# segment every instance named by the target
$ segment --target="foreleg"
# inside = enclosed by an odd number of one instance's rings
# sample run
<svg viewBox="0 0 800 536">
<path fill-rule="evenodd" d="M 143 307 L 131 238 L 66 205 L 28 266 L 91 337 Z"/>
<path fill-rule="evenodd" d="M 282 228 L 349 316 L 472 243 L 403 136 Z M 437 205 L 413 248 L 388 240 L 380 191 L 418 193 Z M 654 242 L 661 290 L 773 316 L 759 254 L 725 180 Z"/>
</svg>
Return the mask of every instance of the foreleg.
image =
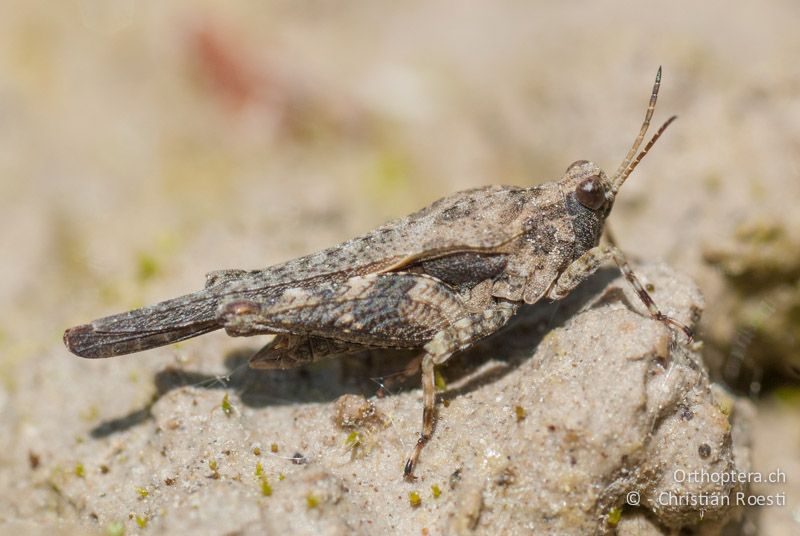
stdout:
<svg viewBox="0 0 800 536">
<path fill-rule="evenodd" d="M 609 259 L 613 259 L 626 279 L 636 292 L 638 296 L 647 309 L 651 317 L 664 323 L 681 329 L 691 342 L 693 338 L 692 330 L 683 324 L 663 314 L 658 308 L 651 297 L 632 270 L 621 250 L 612 245 L 600 245 L 588 251 L 570 265 L 560 276 L 548 294 L 551 299 L 560 299 L 564 297 L 597 270 L 600 265 Z"/>
</svg>

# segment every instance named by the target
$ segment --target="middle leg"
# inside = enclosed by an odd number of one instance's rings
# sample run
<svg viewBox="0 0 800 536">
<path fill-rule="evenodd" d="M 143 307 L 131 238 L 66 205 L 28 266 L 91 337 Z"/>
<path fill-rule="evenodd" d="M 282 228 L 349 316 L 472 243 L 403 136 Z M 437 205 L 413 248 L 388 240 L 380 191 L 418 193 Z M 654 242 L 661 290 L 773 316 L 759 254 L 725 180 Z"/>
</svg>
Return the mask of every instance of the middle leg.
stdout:
<svg viewBox="0 0 800 536">
<path fill-rule="evenodd" d="M 290 369 L 331 357 L 359 352 L 371 348 L 364 345 L 320 337 L 286 334 L 278 334 L 273 340 L 253 355 L 249 361 L 250 368 L 263 370 L 276 369 Z"/>
</svg>

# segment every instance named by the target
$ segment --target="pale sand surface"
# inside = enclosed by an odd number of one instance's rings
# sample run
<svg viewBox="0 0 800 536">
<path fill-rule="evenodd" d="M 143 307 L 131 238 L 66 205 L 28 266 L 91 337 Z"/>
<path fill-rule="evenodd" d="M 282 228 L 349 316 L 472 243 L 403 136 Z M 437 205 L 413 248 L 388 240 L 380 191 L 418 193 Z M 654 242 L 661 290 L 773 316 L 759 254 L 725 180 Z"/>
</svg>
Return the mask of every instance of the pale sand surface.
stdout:
<svg viewBox="0 0 800 536">
<path fill-rule="evenodd" d="M 456 190 L 491 183 L 530 184 L 556 178 L 575 159 L 591 159 L 613 172 L 637 132 L 656 67 L 663 64 L 664 79 L 655 121 L 680 116 L 626 185 L 609 223 L 623 249 L 642 261 L 664 260 L 696 281 L 706 301 L 701 330 L 702 354 L 714 373 L 747 388 L 766 371 L 752 430 L 754 470 L 785 470 L 787 483 L 767 489 L 786 493 L 787 506 L 751 508 L 741 531 L 745 534 L 790 534 L 800 529 L 800 398 L 790 370 L 798 365 L 800 213 L 800 41 L 795 28 L 800 6 L 789 0 L 737 5 L 726 2 L 677 2 L 656 6 L 630 2 L 484 4 L 467 8 L 461 2 L 317 4 L 177 1 L 155 5 L 132 1 L 5 2 L 0 19 L 0 264 L 0 423 L 0 517 L 9 526 L 104 530 L 117 520 L 136 533 L 136 516 L 150 515 L 147 532 L 194 525 L 213 533 L 270 522 L 266 512 L 294 503 L 293 514 L 276 518 L 275 530 L 307 517 L 302 480 L 273 481 L 273 497 L 261 498 L 248 451 L 279 439 L 280 455 L 315 450 L 333 495 L 342 481 L 372 482 L 347 471 L 387 465 L 372 475 L 383 483 L 370 502 L 395 509 L 397 527 L 449 527 L 437 512 L 453 506 L 453 491 L 438 504 L 428 495 L 433 476 L 420 485 L 424 505 L 412 510 L 394 469 L 417 431 L 419 395 L 413 379 L 381 401 L 395 420 L 354 463 L 342 446 L 348 434 L 330 425 L 329 407 L 343 391 L 373 397 L 372 364 L 360 370 L 356 360 L 274 378 L 269 400 L 249 401 L 242 393 L 250 376 L 239 370 L 231 383 L 204 379 L 227 374 L 226 357 L 258 345 L 219 334 L 130 358 L 88 363 L 67 353 L 60 344 L 64 327 L 196 289 L 211 269 L 265 266 L 336 243 Z M 506 402 L 471 406 L 469 398 L 511 388 L 525 361 L 512 372 L 452 399 L 453 415 L 476 410 L 495 423 L 492 434 L 515 427 Z M 447 436 L 446 419 L 427 455 L 430 470 L 467 437 Z M 480 522 L 500 525 L 525 517 L 522 509 L 486 508 Z M 343 522 L 367 516 L 352 494 L 342 494 Z M 226 391 L 240 414 L 224 420 L 218 408 Z M 312 431 L 271 423 L 312 416 Z M 635 510 L 625 508 L 620 531 L 641 522 Z M 220 480 L 206 479 L 210 458 L 218 459 Z M 91 433 L 122 418 L 124 429 L 105 434 Z M 181 480 L 162 494 L 163 481 L 180 468 Z M 474 359 L 495 358 L 489 343 Z M 526 507 L 545 510 L 547 502 L 531 500 Z M 136 487 L 150 488 L 152 495 L 140 500 Z M 527 355 L 548 350 L 533 343 Z M 595 396 L 609 386 L 597 379 Z M 403 369 L 384 363 L 384 374 Z M 28 450 L 40 459 L 32 470 Z M 289 468 L 310 473 L 313 464 Z M 155 392 L 162 396 L 146 411 Z"/>
</svg>

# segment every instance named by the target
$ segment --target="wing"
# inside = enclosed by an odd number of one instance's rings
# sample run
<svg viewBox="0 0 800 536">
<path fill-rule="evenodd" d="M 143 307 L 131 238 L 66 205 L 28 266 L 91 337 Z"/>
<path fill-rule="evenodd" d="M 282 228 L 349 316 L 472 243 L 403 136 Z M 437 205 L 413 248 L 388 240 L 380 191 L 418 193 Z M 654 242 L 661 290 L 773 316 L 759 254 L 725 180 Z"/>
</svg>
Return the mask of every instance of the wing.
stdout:
<svg viewBox="0 0 800 536">
<path fill-rule="evenodd" d="M 166 301 L 150 306 L 95 320 L 89 323 L 66 330 L 63 337 L 64 343 L 68 350 L 77 355 L 88 358 L 101 358 L 132 353 L 176 342 L 212 331 L 220 327 L 215 315 L 219 298 L 212 288 L 206 290 Z"/>
</svg>

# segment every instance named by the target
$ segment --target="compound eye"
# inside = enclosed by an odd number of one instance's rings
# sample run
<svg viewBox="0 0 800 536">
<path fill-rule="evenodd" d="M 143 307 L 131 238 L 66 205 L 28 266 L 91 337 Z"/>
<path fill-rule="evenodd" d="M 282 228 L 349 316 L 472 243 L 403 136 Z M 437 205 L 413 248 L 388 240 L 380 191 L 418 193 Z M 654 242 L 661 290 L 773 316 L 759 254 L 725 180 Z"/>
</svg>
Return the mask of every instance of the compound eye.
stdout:
<svg viewBox="0 0 800 536">
<path fill-rule="evenodd" d="M 605 190 L 599 175 L 592 175 L 579 183 L 575 192 L 577 200 L 584 206 L 592 210 L 599 210 L 605 203 Z"/>
</svg>

